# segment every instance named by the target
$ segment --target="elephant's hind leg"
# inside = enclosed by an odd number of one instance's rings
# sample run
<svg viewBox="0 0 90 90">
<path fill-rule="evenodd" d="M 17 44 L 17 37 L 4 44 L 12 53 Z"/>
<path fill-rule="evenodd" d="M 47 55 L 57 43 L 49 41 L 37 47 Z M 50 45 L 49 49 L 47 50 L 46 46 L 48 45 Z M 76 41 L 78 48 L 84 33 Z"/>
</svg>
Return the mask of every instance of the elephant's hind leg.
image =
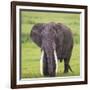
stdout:
<svg viewBox="0 0 90 90">
<path fill-rule="evenodd" d="M 69 57 L 64 59 L 64 73 L 68 73 L 69 69 L 70 69 L 71 72 L 72 70 L 69 64 L 71 55 Z"/>
<path fill-rule="evenodd" d="M 67 73 L 68 71 L 69 60 L 68 59 L 64 59 L 64 73 Z"/>
</svg>

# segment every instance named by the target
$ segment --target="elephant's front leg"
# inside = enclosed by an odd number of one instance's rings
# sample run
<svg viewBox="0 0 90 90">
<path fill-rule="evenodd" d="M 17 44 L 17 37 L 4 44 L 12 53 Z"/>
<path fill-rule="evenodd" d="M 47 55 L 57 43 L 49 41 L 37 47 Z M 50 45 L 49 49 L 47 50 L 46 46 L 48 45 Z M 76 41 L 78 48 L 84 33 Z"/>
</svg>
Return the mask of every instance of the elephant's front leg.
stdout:
<svg viewBox="0 0 90 90">
<path fill-rule="evenodd" d="M 48 65 L 46 53 L 44 53 L 43 62 L 43 74 L 44 76 L 48 76 Z"/>
</svg>

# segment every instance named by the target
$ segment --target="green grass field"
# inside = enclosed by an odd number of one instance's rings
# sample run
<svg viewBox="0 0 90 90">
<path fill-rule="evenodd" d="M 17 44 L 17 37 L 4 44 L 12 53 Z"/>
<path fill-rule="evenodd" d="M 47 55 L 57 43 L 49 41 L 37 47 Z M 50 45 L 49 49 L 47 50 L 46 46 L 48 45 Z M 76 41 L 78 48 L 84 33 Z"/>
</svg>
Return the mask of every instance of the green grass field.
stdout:
<svg viewBox="0 0 90 90">
<path fill-rule="evenodd" d="M 40 75 L 40 58 L 41 52 L 39 47 L 35 44 L 34 44 L 30 38 L 30 32 L 33 25 L 37 23 L 41 23 L 54 22 L 61 22 L 68 26 L 69 27 L 70 27 L 73 34 L 74 42 L 74 46 L 71 59 L 70 62 L 70 66 L 71 66 L 73 71 L 75 72 L 71 73 L 73 72 L 70 72 L 66 74 L 63 73 L 64 68 L 63 64 L 64 66 L 63 61 L 61 64 L 59 61 L 58 66 L 59 64 L 57 76 L 61 77 L 62 76 L 79 76 L 80 74 L 80 14 L 61 13 L 47 12 L 42 12 L 26 11 L 21 11 L 21 78 L 33 78 L 44 77 Z"/>
</svg>

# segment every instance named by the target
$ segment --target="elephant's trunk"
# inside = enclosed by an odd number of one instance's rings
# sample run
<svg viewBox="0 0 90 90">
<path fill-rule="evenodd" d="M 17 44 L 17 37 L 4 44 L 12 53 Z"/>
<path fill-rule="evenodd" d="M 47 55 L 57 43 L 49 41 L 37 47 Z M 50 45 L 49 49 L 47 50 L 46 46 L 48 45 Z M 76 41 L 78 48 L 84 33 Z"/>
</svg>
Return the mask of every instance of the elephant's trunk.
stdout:
<svg viewBox="0 0 90 90">
<path fill-rule="evenodd" d="M 48 54 L 50 55 L 47 55 L 47 52 L 46 52 L 43 50 L 42 50 L 40 64 L 40 71 L 42 76 L 44 71 L 43 70 L 43 66 L 45 63 L 42 62 L 46 62 L 47 66 L 46 64 L 47 72 L 47 75 L 50 76 L 55 76 L 56 72 L 57 74 L 58 62 L 57 57 L 56 50 L 53 51 L 52 55 Z M 46 60 L 44 58 L 45 52 L 46 54 L 46 58 L 47 56 L 46 61 L 42 61 L 44 60 L 42 59 Z"/>
</svg>

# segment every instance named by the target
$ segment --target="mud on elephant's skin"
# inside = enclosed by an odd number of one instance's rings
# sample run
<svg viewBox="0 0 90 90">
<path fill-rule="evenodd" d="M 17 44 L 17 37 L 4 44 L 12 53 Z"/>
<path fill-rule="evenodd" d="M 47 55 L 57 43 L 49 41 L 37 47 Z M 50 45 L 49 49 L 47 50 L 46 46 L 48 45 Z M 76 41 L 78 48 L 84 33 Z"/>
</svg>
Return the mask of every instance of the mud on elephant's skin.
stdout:
<svg viewBox="0 0 90 90">
<path fill-rule="evenodd" d="M 42 54 L 41 60 L 42 64 L 40 68 L 41 68 L 41 73 L 42 71 L 44 76 L 48 76 L 53 77 L 51 76 L 56 76 L 57 66 L 57 60 L 60 60 L 60 63 L 63 59 L 64 61 L 64 73 L 67 73 L 70 69 L 72 72 L 72 70 L 69 64 L 71 55 L 72 54 L 73 44 L 73 38 L 72 34 L 70 30 L 70 28 L 69 28 L 65 25 L 61 23 L 57 23 L 52 22 L 48 23 L 41 23 L 35 24 L 32 28 L 30 35 L 30 36 L 34 43 L 35 43 L 41 48 Z"/>
</svg>

